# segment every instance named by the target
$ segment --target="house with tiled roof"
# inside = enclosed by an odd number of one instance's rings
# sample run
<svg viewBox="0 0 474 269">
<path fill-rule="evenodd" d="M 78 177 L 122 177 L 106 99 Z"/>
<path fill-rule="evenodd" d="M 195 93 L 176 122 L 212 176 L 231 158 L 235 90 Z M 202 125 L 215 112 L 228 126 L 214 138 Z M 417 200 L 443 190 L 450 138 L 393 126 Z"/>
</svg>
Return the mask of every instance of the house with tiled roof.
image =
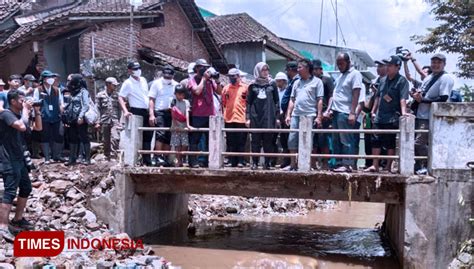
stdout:
<svg viewBox="0 0 474 269">
<path fill-rule="evenodd" d="M 227 63 L 235 65 L 245 72 L 252 73 L 255 64 L 261 61 L 265 61 L 269 64 L 272 75 L 284 69 L 285 64 L 290 60 L 295 60 L 303 58 L 301 54 L 286 43 L 260 23 L 246 13 L 235 14 L 216 16 L 206 15 L 206 21 L 217 42 L 224 54 Z"/>
<path fill-rule="evenodd" d="M 12 1 L 0 6 L 0 65 L 0 77 L 4 79 L 14 73 L 33 73 L 37 75 L 42 69 L 49 69 L 61 75 L 64 81 L 67 74 L 80 72 L 96 79 L 103 79 L 109 75 L 126 76 L 126 61 L 130 59 L 139 59 L 151 64 L 149 78 L 151 79 L 155 70 L 166 64 L 170 64 L 180 71 L 185 71 L 188 64 L 198 58 L 205 58 L 219 69 L 226 70 L 227 66 L 222 53 L 193 0 L 142 0 L 142 4 L 131 11 L 130 0 L 59 0 Z"/>
</svg>

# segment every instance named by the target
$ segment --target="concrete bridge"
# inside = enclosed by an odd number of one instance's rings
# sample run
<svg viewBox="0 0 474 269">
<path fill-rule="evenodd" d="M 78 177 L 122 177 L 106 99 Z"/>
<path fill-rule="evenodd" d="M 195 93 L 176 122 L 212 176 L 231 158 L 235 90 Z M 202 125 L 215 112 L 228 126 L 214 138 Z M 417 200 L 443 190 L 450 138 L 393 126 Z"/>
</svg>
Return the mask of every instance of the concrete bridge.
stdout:
<svg viewBox="0 0 474 269">
<path fill-rule="evenodd" d="M 304 120 L 299 130 L 300 145 L 298 154 L 299 172 L 267 171 L 257 171 L 223 168 L 224 148 L 224 129 L 220 118 L 212 118 L 210 126 L 209 157 L 209 169 L 169 168 L 140 167 L 136 165 L 140 153 L 141 137 L 141 118 L 135 117 L 130 120 L 128 128 L 124 131 L 121 142 L 125 145 L 123 167 L 114 170 L 116 181 L 114 191 L 91 202 L 100 217 L 115 230 L 127 232 L 132 236 L 141 236 L 187 216 L 188 194 L 210 194 L 318 199 L 386 203 L 386 216 L 384 228 L 403 268 L 445 268 L 455 255 L 463 240 L 473 237 L 473 230 L 469 220 L 474 209 L 473 170 L 469 163 L 474 162 L 474 103 L 434 103 L 432 107 L 430 125 L 429 176 L 413 176 L 414 154 L 414 117 L 401 118 L 399 136 L 399 153 L 396 157 L 399 161 L 399 174 L 365 173 L 338 174 L 324 171 L 310 171 L 311 145 L 312 132 L 311 123 Z"/>
</svg>

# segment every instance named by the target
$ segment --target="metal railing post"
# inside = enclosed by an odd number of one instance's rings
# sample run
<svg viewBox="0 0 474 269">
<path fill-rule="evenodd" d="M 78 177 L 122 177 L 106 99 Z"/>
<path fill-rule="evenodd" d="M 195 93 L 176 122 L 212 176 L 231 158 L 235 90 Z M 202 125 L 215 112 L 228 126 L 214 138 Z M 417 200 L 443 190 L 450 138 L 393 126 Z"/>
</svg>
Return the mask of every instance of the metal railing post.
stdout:
<svg viewBox="0 0 474 269">
<path fill-rule="evenodd" d="M 415 116 L 411 115 L 400 117 L 399 124 L 400 128 L 399 149 L 399 157 L 400 155 L 399 164 L 399 173 L 405 176 L 409 176 L 413 174 L 415 162 Z"/>
<path fill-rule="evenodd" d="M 299 123 L 299 128 L 298 159 L 298 171 L 306 172 L 311 170 L 311 154 L 313 145 L 312 144 L 313 140 L 312 127 L 313 126 L 312 117 L 301 116 Z"/>
<path fill-rule="evenodd" d="M 120 144 L 124 152 L 124 158 L 123 160 L 125 165 L 133 166 L 137 164 L 139 155 L 138 152 L 142 147 L 142 141 L 143 137 L 142 132 L 139 131 L 139 128 L 143 126 L 143 117 L 141 116 L 132 115 L 129 119 L 126 120 L 125 124 L 126 124 L 123 137 L 124 141 Z"/>
<path fill-rule="evenodd" d="M 223 144 L 224 146 L 224 135 L 222 130 L 223 126 L 223 120 L 222 116 L 216 115 L 218 116 L 211 116 L 209 122 L 209 169 L 219 169 L 223 167 L 223 157 L 222 153 L 224 149 Z"/>
</svg>

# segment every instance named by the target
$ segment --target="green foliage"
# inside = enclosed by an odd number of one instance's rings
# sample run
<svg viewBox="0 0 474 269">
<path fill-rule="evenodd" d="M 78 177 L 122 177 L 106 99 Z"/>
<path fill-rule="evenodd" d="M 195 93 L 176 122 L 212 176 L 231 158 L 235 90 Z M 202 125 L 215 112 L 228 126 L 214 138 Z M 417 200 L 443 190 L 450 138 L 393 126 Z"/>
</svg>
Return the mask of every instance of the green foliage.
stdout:
<svg viewBox="0 0 474 269">
<path fill-rule="evenodd" d="M 473 102 L 474 100 L 474 87 L 466 84 L 464 84 L 464 85 L 458 88 L 459 93 L 460 92 L 463 97 L 463 101 L 466 102 Z"/>
<path fill-rule="evenodd" d="M 467 78 L 474 78 L 474 5 L 472 0 L 430 0 L 428 1 L 434 8 L 430 11 L 434 16 L 436 21 L 440 21 L 440 25 L 434 28 L 428 28 L 428 33 L 425 35 L 415 35 L 411 36 L 411 40 L 416 41 L 416 44 L 423 46 L 418 51 L 424 53 L 431 53 L 439 50 L 451 53 L 456 53 L 460 54 L 457 64 L 460 71 L 456 74 L 460 77 Z"/>
</svg>

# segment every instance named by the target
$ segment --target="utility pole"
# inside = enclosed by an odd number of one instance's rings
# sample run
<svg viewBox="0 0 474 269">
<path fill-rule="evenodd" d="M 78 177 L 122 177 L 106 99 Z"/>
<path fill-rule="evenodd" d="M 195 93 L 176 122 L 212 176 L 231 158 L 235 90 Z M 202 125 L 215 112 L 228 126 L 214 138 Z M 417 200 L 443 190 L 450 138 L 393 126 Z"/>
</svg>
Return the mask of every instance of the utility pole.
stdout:
<svg viewBox="0 0 474 269">
<path fill-rule="evenodd" d="M 339 26 L 338 19 L 338 9 L 337 0 L 335 0 L 335 7 L 336 23 L 336 48 L 338 45 L 338 24 Z"/>
</svg>

